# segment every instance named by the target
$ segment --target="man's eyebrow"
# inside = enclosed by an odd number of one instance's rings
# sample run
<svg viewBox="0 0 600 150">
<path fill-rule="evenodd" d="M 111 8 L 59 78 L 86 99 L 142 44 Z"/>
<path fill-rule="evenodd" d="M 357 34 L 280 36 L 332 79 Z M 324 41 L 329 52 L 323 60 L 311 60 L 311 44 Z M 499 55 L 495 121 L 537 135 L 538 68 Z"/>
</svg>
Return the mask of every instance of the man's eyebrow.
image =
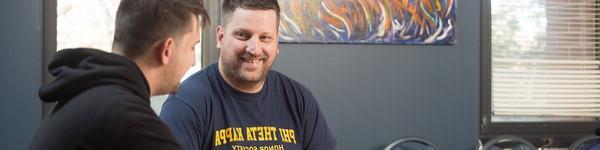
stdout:
<svg viewBox="0 0 600 150">
<path fill-rule="evenodd" d="M 241 28 L 242 29 L 236 29 L 232 31 L 234 32 L 249 32 L 249 30 Z"/>
<path fill-rule="evenodd" d="M 275 33 L 271 32 L 262 32 L 261 35 L 273 35 Z"/>
</svg>

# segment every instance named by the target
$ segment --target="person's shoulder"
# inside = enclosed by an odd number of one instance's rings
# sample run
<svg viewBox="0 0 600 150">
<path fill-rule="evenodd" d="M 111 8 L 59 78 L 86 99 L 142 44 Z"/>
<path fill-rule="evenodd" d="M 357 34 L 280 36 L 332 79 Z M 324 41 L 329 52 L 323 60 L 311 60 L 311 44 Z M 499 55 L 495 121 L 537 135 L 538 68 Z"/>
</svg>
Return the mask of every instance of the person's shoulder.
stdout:
<svg viewBox="0 0 600 150">
<path fill-rule="evenodd" d="M 67 101 L 58 102 L 53 109 L 54 113 L 49 118 L 64 119 L 71 120 L 60 124 L 80 124 L 91 125 L 108 123 L 106 121 L 114 118 L 123 116 L 123 112 L 133 107 L 131 106 L 137 106 L 144 105 L 143 99 L 122 87 L 110 85 L 105 85 L 101 86 L 97 86 L 83 91 Z M 121 120 L 109 121 L 112 122 L 117 122 Z"/>
<path fill-rule="evenodd" d="M 316 103 L 316 99 L 312 92 L 305 86 L 301 83 L 275 70 L 272 70 L 269 72 L 270 80 L 273 84 L 269 87 L 279 92 L 283 93 L 288 96 L 286 99 L 292 103 L 298 105 L 298 107 L 304 107 L 309 106 Z"/>
<path fill-rule="evenodd" d="M 102 86 L 98 86 L 87 90 L 78 95 L 68 102 L 69 103 L 74 106 L 83 109 L 91 109 L 89 111 L 95 112 L 97 114 L 110 115 L 110 112 L 121 111 L 125 111 L 128 107 L 137 106 L 143 106 L 150 103 L 141 96 L 135 94 L 131 91 L 121 86 L 115 85 L 104 85 Z"/>
<path fill-rule="evenodd" d="M 195 87 L 199 87 L 208 86 L 210 79 L 209 81 L 211 71 L 211 67 L 210 66 L 206 68 L 204 68 L 194 73 L 181 82 L 180 89 L 185 89 Z"/>
<path fill-rule="evenodd" d="M 275 70 L 270 70 L 268 75 L 272 82 L 273 81 L 276 85 L 277 86 L 283 86 L 282 88 L 290 90 L 298 90 L 302 92 L 302 93 L 311 94 L 312 94 L 310 90 L 305 86 L 301 83 L 297 81 L 282 73 Z"/>
<path fill-rule="evenodd" d="M 91 98 L 99 102 L 109 103 L 113 105 L 117 104 L 134 103 L 145 103 L 149 100 L 144 99 L 142 95 L 135 94 L 133 91 L 122 86 L 116 85 L 108 85 L 104 86 L 99 86 L 90 90 L 89 92 L 85 92 L 82 96 Z"/>
<path fill-rule="evenodd" d="M 315 108 L 317 102 L 315 97 L 309 89 L 299 82 L 281 73 L 274 70 L 271 70 L 269 74 L 270 78 L 270 81 L 274 81 L 269 88 L 275 90 L 280 93 L 280 95 L 285 97 L 284 99 L 289 102 L 292 106 L 298 108 L 298 114 L 305 114 L 305 112 L 313 112 L 309 109 Z"/>
<path fill-rule="evenodd" d="M 181 83 L 179 88 L 177 91 L 177 95 L 180 97 L 195 97 L 204 96 L 201 94 L 206 94 L 210 93 L 212 86 L 214 86 L 214 65 L 211 65 L 191 75 L 182 82 Z"/>
<path fill-rule="evenodd" d="M 170 95 L 169 96 L 168 100 L 174 99 L 175 100 L 179 100 L 186 103 L 190 103 L 196 101 L 205 99 L 211 97 L 212 93 L 212 87 L 214 83 L 211 83 L 210 79 L 207 75 L 206 71 L 201 71 L 195 73 L 195 74 L 191 76 L 187 79 L 183 81 L 176 92 Z"/>
<path fill-rule="evenodd" d="M 91 89 L 77 96 L 74 102 L 80 107 L 83 105 L 82 109 L 87 109 L 89 115 L 94 114 L 96 119 L 100 121 L 99 123 L 111 126 L 119 126 L 132 123 L 141 120 L 150 118 L 151 119 L 157 118 L 156 115 L 150 106 L 150 100 L 140 95 L 136 94 L 130 90 L 121 86 L 115 85 L 106 85 L 104 86 L 99 86 Z M 75 101 L 82 101 L 82 103 L 76 102 Z"/>
<path fill-rule="evenodd" d="M 72 113 L 80 113 L 84 118 L 80 117 L 76 117 L 75 124 L 85 124 L 85 126 L 79 127 L 86 129 L 82 132 L 86 141 L 111 141 L 116 136 L 126 132 L 128 128 L 140 122 L 159 122 L 158 118 L 150 106 L 149 100 L 137 95 L 123 87 L 117 86 L 98 86 L 82 93 L 73 99 L 72 104 L 66 104 L 72 106 L 68 109 L 73 110 L 75 106 L 78 111 L 65 111 Z M 93 137 L 87 136 L 89 135 L 93 135 Z M 66 107 L 62 109 L 67 109 Z M 71 114 L 72 116 L 76 114 Z"/>
<path fill-rule="evenodd" d="M 106 87 L 106 90 L 103 92 L 107 95 L 97 101 L 106 101 L 102 106 L 106 107 L 104 115 L 105 119 L 111 119 L 111 122 L 116 122 L 120 121 L 127 122 L 136 122 L 140 119 L 147 118 L 155 118 L 156 115 L 150 106 L 150 100 L 137 95 L 130 91 L 113 87 Z"/>
<path fill-rule="evenodd" d="M 214 69 L 215 65 L 213 64 L 191 75 L 181 83 L 179 89 L 174 93 L 168 96 L 166 103 L 173 103 L 173 101 L 177 101 L 177 102 L 192 108 L 201 107 L 208 104 L 212 99 L 214 89 L 217 83 Z"/>
</svg>

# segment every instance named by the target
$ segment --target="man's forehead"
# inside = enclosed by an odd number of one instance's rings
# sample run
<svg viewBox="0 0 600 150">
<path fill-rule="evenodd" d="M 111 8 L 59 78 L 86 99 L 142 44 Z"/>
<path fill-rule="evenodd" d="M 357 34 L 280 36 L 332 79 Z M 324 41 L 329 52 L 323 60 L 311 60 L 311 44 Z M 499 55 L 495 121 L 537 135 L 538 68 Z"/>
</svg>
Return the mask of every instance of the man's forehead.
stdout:
<svg viewBox="0 0 600 150">
<path fill-rule="evenodd" d="M 223 18 L 225 18 L 225 20 L 223 20 L 225 23 L 230 22 L 245 20 L 252 19 L 252 20 L 260 18 L 265 19 L 272 19 L 277 22 L 277 16 L 275 10 L 265 10 L 251 9 L 247 9 L 239 8 L 234 11 L 228 14 L 224 14 Z M 272 15 L 274 16 L 269 16 Z"/>
<path fill-rule="evenodd" d="M 236 9 L 233 14 L 233 16 L 249 16 L 258 17 L 262 17 L 275 20 L 277 19 L 277 15 L 275 10 L 270 10 L 272 9 L 267 10 L 251 9 Z"/>
</svg>

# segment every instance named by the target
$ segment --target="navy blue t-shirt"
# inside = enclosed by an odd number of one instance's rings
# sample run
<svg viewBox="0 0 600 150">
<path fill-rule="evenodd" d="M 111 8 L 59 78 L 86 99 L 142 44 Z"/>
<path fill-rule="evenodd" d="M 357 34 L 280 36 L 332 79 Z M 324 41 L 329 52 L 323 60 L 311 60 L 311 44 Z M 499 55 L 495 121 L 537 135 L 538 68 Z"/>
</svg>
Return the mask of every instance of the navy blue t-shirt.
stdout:
<svg viewBox="0 0 600 150">
<path fill-rule="evenodd" d="M 225 82 L 218 70 L 218 65 L 214 64 L 196 73 L 183 82 L 177 94 L 169 96 L 162 109 L 160 117 L 171 130 L 180 144 L 187 150 L 206 150 L 210 149 L 221 150 L 327 150 L 335 149 L 336 143 L 333 135 L 328 127 L 315 99 L 311 92 L 301 84 L 275 71 L 269 71 L 265 84 L 259 92 L 251 94 L 238 91 Z"/>
</svg>

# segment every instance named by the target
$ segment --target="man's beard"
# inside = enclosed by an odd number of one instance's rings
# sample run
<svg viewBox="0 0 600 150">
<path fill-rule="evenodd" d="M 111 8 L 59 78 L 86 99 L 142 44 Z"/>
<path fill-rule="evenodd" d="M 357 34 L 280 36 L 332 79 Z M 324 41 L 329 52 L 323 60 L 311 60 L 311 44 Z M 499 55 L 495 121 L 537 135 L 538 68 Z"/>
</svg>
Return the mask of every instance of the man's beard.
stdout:
<svg viewBox="0 0 600 150">
<path fill-rule="evenodd" d="M 266 79 L 267 72 L 270 70 L 271 66 L 261 67 L 256 71 L 259 71 L 259 77 L 254 79 L 250 79 L 249 74 L 253 74 L 248 72 L 244 73 L 242 70 L 241 65 L 242 64 L 234 66 L 230 64 L 226 63 L 224 63 L 224 71 L 229 78 L 235 82 L 239 84 L 246 85 L 252 85 L 260 83 Z"/>
</svg>

